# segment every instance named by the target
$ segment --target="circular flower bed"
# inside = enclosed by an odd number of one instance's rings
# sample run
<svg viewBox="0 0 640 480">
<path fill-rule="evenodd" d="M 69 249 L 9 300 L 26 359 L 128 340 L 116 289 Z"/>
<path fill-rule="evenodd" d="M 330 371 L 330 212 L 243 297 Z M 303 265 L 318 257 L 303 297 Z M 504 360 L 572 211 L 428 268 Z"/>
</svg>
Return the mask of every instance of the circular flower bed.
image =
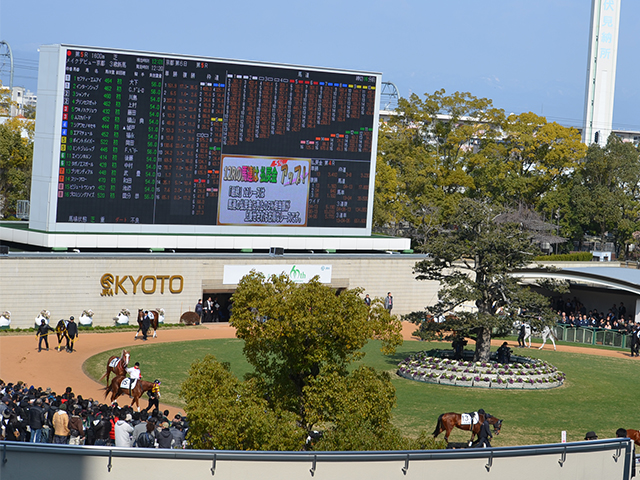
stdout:
<svg viewBox="0 0 640 480">
<path fill-rule="evenodd" d="M 512 363 L 506 364 L 501 364 L 494 361 L 487 362 L 459 361 L 446 358 L 448 352 L 438 352 L 420 352 L 407 358 L 398 365 L 398 375 L 411 380 L 447 385 L 482 388 L 545 389 L 557 387 L 563 384 L 565 375 L 552 365 L 539 359 L 516 356 L 511 357 Z"/>
</svg>

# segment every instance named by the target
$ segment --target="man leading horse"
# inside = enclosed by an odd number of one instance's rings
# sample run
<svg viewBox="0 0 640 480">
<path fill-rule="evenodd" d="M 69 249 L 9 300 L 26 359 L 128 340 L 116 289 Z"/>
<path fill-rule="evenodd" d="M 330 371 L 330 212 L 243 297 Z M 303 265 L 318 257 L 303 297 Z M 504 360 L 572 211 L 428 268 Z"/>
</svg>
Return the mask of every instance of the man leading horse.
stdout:
<svg viewBox="0 0 640 480">
<path fill-rule="evenodd" d="M 494 431 L 495 435 L 499 435 L 503 421 L 487 413 L 482 409 L 477 410 L 479 411 L 470 414 L 462 414 L 451 412 L 439 415 L 436 427 L 433 433 L 435 439 L 440 433 L 445 432 L 445 441 L 448 442 L 450 434 L 454 427 L 458 428 L 462 430 L 471 431 L 471 437 L 469 443 L 471 445 L 475 436 L 479 434 L 482 426 L 486 421 L 490 424 L 494 425 Z"/>
</svg>

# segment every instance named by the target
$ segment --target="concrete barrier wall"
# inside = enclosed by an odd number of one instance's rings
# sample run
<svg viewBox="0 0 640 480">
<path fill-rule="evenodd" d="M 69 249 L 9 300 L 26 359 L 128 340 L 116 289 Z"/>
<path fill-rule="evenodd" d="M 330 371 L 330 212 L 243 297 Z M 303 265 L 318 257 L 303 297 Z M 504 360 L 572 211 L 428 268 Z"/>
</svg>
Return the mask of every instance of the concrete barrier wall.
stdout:
<svg viewBox="0 0 640 480">
<path fill-rule="evenodd" d="M 628 438 L 563 444 L 488 449 L 406 452 L 317 452 L 246 452 L 130 449 L 99 447 L 41 445 L 7 442 L 0 442 L 0 479 L 5 480 L 63 477 L 67 480 L 129 480 L 133 478 L 175 478 L 231 480 L 312 480 L 351 480 L 355 479 L 380 480 L 403 480 L 437 478 L 468 480 L 472 478 L 485 478 L 493 480 L 530 479 L 556 480 L 571 478 L 586 480 L 629 480 L 633 461 L 633 444 Z"/>
</svg>

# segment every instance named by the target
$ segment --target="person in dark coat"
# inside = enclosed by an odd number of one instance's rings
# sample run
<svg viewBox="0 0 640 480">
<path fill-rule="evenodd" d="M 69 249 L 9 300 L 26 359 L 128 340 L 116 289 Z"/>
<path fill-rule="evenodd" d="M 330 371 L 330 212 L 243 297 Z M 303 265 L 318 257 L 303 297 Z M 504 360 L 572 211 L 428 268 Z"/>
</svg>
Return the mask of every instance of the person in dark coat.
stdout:
<svg viewBox="0 0 640 480">
<path fill-rule="evenodd" d="M 149 316 L 149 312 L 145 310 L 144 313 L 142 324 L 142 328 L 143 340 L 147 341 L 147 334 L 150 327 L 151 323 Z"/>
<path fill-rule="evenodd" d="M 93 431 L 94 443 L 96 445 L 110 445 L 110 435 L 111 425 L 108 418 L 104 413 L 105 412 L 100 412 L 94 419 L 91 427 Z"/>
<path fill-rule="evenodd" d="M 490 429 L 490 425 L 485 415 L 484 423 L 482 423 L 479 434 L 478 445 L 479 448 L 491 447 L 489 439 L 493 437 Z"/>
<path fill-rule="evenodd" d="M 156 435 L 156 440 L 159 448 L 163 448 L 168 449 L 172 448 L 174 442 L 174 438 L 169 428 L 169 423 L 165 421 L 161 425 L 161 429 Z"/>
<path fill-rule="evenodd" d="M 34 405 L 31 406 L 28 411 L 28 424 L 30 428 L 30 443 L 41 443 L 42 430 L 45 420 L 44 410 L 42 407 L 42 399 L 38 397 L 35 401 Z"/>
<path fill-rule="evenodd" d="M 629 327 L 630 337 L 631 357 L 640 356 L 640 340 L 639 336 L 640 332 L 640 326 L 637 324 Z"/>
<path fill-rule="evenodd" d="M 524 348 L 525 346 L 524 338 L 525 336 L 525 324 L 521 322 L 520 326 L 518 338 L 518 347 Z"/>
<path fill-rule="evenodd" d="M 198 315 L 200 319 L 200 323 L 202 323 L 203 317 L 203 306 L 201 298 L 200 300 L 199 298 L 198 302 L 195 307 L 195 313 L 198 314 Z"/>
<path fill-rule="evenodd" d="M 42 319 L 41 324 L 36 331 L 36 335 L 39 339 L 38 344 L 38 352 L 41 352 L 42 347 L 43 340 L 47 351 L 49 350 L 49 346 L 48 339 L 49 332 L 54 332 L 56 331 L 46 323 L 44 319 Z"/>
<path fill-rule="evenodd" d="M 508 342 L 503 342 L 502 346 L 497 349 L 497 359 L 498 363 L 505 364 L 511 363 L 510 362 L 511 350 L 508 346 Z"/>
<path fill-rule="evenodd" d="M 74 317 L 70 315 L 69 321 L 67 325 L 67 346 L 66 348 L 68 352 L 73 352 L 75 342 L 78 337 L 78 328 L 74 321 Z"/>
<path fill-rule="evenodd" d="M 4 437 L 4 440 L 11 441 L 20 441 L 21 436 L 20 429 L 20 423 L 17 417 L 14 412 L 10 409 L 5 409 L 0 420 L 0 437 Z"/>
</svg>

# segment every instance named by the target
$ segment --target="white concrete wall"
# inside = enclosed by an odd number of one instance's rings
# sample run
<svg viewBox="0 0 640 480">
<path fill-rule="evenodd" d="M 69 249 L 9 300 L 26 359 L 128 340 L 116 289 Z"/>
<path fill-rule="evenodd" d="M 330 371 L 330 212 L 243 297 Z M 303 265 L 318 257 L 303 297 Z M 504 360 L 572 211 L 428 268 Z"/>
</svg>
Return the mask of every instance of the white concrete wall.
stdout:
<svg viewBox="0 0 640 480">
<path fill-rule="evenodd" d="M 68 480 L 130 480 L 134 478 L 164 479 L 173 478 L 232 480 L 256 479 L 267 480 L 351 480 L 355 479 L 380 480 L 395 480 L 433 479 L 464 480 L 483 478 L 492 480 L 531 479 L 559 480 L 564 479 L 596 480 L 611 479 L 628 480 L 632 462 L 631 440 L 612 439 L 602 441 L 520 447 L 419 452 L 317 452 L 315 457 L 313 452 L 245 452 L 135 449 L 43 445 L 39 446 L 9 442 L 2 454 L 7 463 L 0 464 L 0 477 L 4 480 L 21 480 L 27 478 L 57 478 L 56 474 Z"/>
<path fill-rule="evenodd" d="M 338 287 L 362 287 L 372 297 L 384 297 L 390 290 L 395 298 L 394 314 L 403 314 L 418 310 L 437 301 L 437 282 L 416 281 L 413 271 L 414 264 L 424 257 L 417 255 L 384 254 L 376 255 L 288 255 L 277 257 L 255 254 L 203 255 L 169 254 L 137 254 L 101 255 L 65 253 L 61 254 L 12 254 L 0 257 L 0 313 L 8 309 L 11 313 L 11 328 L 27 328 L 33 326 L 36 317 L 42 309 L 50 310 L 53 322 L 73 315 L 78 319 L 83 309 L 94 310 L 94 325 L 113 325 L 113 319 L 123 307 L 135 314 L 138 308 L 152 309 L 165 308 L 166 314 L 165 323 L 177 323 L 182 312 L 193 310 L 205 287 L 233 290 L 235 285 L 222 285 L 224 265 L 293 264 L 327 264 L 332 266 L 332 284 Z M 127 295 L 120 290 L 111 296 L 102 296 L 101 278 L 108 273 L 118 277 L 129 276 L 181 276 L 185 279 L 181 293 L 171 293 L 166 284 L 163 293 L 158 279 L 155 293 L 143 293 L 139 284 L 134 294 L 130 279 L 124 282 Z M 147 288 L 153 284 L 148 279 Z"/>
</svg>

